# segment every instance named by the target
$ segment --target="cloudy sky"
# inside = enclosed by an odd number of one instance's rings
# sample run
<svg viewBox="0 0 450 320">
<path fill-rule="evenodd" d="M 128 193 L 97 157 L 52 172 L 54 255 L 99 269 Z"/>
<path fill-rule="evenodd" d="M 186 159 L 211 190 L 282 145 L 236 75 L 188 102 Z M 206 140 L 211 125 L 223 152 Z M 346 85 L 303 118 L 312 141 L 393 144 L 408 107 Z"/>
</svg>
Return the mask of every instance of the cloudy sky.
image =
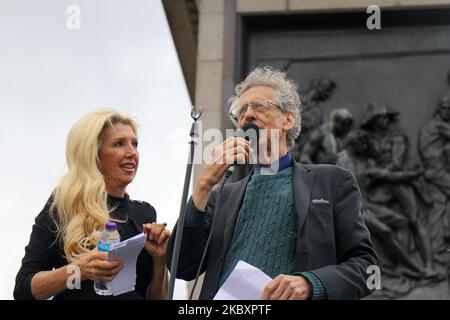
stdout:
<svg viewBox="0 0 450 320">
<path fill-rule="evenodd" d="M 2 120 L 0 124 L 0 167 L 2 171 L 0 187 L 0 244 L 3 256 L 0 273 L 0 299 L 12 299 L 14 279 L 20 265 L 35 216 L 39 213 L 59 178 L 65 173 L 64 153 L 66 136 L 71 126 L 83 115 L 100 107 L 111 107 L 136 117 L 141 125 L 140 147 L 141 157 L 138 176 L 128 189 L 132 198 L 148 201 L 156 208 L 160 222 L 167 221 L 171 230 L 178 215 L 188 147 L 188 132 L 191 122 L 189 116 L 190 103 L 168 26 L 160 0 L 38 0 L 1 0 L 0 5 L 0 107 Z M 67 11 L 70 5 L 76 5 L 80 12 L 80 29 L 68 29 L 67 22 L 72 16 Z M 176 286 L 176 298 L 185 298 L 183 282 Z"/>
</svg>

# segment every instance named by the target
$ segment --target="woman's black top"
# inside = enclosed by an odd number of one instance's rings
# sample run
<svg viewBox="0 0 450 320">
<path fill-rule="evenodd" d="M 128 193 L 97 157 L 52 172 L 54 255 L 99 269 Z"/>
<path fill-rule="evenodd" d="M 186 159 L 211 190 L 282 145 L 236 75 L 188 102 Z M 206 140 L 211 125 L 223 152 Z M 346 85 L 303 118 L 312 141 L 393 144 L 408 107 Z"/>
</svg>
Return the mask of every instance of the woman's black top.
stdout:
<svg viewBox="0 0 450 320">
<path fill-rule="evenodd" d="M 36 218 L 32 230 L 29 243 L 25 248 L 25 255 L 22 261 L 21 267 L 16 277 L 14 292 L 14 299 L 34 299 L 31 289 L 31 281 L 34 275 L 41 271 L 50 271 L 64 266 L 68 264 L 63 248 L 60 241 L 56 241 L 55 225 L 54 220 L 50 215 L 49 209 L 53 200 L 51 197 L 44 208 Z M 118 206 L 110 215 L 112 218 L 116 218 L 125 223 L 118 223 L 118 231 L 122 241 L 130 238 L 142 232 L 142 224 L 156 222 L 156 211 L 151 205 L 145 202 L 130 200 L 127 194 L 124 198 L 119 198 L 108 196 L 108 206 L 111 208 Z M 143 249 L 138 257 L 136 268 L 136 281 L 135 290 L 118 296 L 101 296 L 96 294 L 93 287 L 93 281 L 87 280 L 81 282 L 81 289 L 67 289 L 54 296 L 54 299 L 138 299 L 145 299 L 147 288 L 151 280 L 153 269 L 153 264 L 151 256 Z"/>
</svg>

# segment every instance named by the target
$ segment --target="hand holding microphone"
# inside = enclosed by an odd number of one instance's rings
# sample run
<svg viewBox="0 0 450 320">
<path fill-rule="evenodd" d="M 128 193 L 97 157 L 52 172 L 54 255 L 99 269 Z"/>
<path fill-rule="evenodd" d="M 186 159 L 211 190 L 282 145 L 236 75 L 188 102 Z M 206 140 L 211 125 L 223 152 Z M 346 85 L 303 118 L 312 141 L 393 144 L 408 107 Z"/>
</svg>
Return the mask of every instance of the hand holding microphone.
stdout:
<svg viewBox="0 0 450 320">
<path fill-rule="evenodd" d="M 259 128 L 256 124 L 252 123 L 247 123 L 240 130 L 238 128 L 237 137 L 242 138 L 249 142 L 249 154 L 246 158 L 247 162 L 235 162 L 229 167 L 225 173 L 225 178 L 229 178 L 236 168 L 238 164 L 249 163 L 249 159 L 253 154 L 254 160 L 257 158 L 257 154 L 255 153 L 255 149 L 257 150 L 258 146 L 259 136 Z"/>
<path fill-rule="evenodd" d="M 212 154 L 213 159 L 202 172 L 192 196 L 195 206 L 201 210 L 205 210 L 208 199 L 213 188 L 226 173 L 228 177 L 233 173 L 237 165 L 247 163 L 250 155 L 255 153 L 255 150 L 251 147 L 257 145 L 259 132 L 259 127 L 253 123 L 248 123 L 239 129 L 236 136 L 228 138 L 220 145 L 213 149 Z"/>
</svg>

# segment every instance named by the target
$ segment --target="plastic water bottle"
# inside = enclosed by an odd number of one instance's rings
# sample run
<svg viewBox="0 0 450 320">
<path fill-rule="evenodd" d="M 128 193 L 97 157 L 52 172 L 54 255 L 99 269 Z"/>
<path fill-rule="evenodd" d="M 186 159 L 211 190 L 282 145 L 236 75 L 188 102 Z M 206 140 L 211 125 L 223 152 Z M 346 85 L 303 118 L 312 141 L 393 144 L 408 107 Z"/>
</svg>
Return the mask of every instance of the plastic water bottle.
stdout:
<svg viewBox="0 0 450 320">
<path fill-rule="evenodd" d="M 119 243 L 120 241 L 120 236 L 118 232 L 116 223 L 110 221 L 105 224 L 105 227 L 100 237 L 98 245 L 98 251 L 108 252 L 112 244 Z M 99 295 L 103 295 L 104 296 L 112 294 L 111 290 L 107 282 L 98 280 L 94 281 L 94 288 L 95 292 Z"/>
</svg>

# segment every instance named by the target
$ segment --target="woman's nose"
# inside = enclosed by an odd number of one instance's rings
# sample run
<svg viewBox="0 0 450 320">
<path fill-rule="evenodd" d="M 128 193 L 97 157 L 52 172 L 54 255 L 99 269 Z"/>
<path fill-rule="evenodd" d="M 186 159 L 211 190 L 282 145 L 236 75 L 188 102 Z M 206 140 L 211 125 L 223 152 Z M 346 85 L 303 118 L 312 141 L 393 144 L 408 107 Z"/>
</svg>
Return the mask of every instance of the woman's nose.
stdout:
<svg viewBox="0 0 450 320">
<path fill-rule="evenodd" d="M 136 156 L 137 154 L 137 149 L 133 146 L 135 145 L 131 144 L 127 146 L 126 151 L 127 156 Z"/>
</svg>

